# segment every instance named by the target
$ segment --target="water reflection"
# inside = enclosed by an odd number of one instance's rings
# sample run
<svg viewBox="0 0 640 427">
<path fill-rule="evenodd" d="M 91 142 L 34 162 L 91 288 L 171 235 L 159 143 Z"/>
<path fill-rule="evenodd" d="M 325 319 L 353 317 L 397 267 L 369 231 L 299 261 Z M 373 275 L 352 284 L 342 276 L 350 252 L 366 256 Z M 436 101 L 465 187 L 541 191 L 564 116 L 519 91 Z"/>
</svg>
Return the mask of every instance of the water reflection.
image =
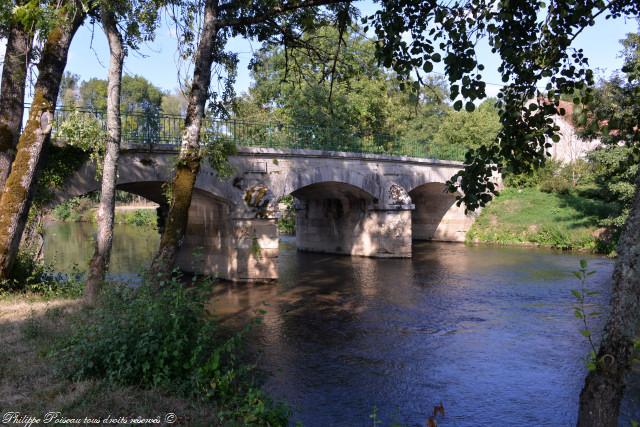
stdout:
<svg viewBox="0 0 640 427">
<path fill-rule="evenodd" d="M 44 257 L 45 261 L 52 264 L 58 272 L 67 273 L 72 273 L 78 270 L 85 271 L 95 248 L 95 242 L 96 224 L 88 223 L 70 223 L 56 222 L 46 225 L 44 248 Z M 124 224 L 115 224 L 113 244 L 109 272 L 111 277 L 130 279 L 134 275 L 139 273 L 149 265 L 159 245 L 159 235 L 154 228 L 146 226 L 142 227 Z"/>
<path fill-rule="evenodd" d="M 434 405 L 442 401 L 447 411 L 442 426 L 556 426 L 575 425 L 578 395 L 586 372 L 582 358 L 588 351 L 587 344 L 578 332 L 581 324 L 573 317 L 571 289 L 578 287 L 572 273 L 582 256 L 529 249 L 472 247 L 456 244 L 416 243 L 413 259 L 375 259 L 296 252 L 294 240 L 286 238 L 281 242 L 279 283 L 269 285 L 217 283 L 210 307 L 223 322 L 241 325 L 253 316 L 257 309 L 267 309 L 263 324 L 253 331 L 252 348 L 260 354 L 260 366 L 270 373 L 265 386 L 273 395 L 290 403 L 294 411 L 294 421 L 302 421 L 305 426 L 371 426 L 369 415 L 375 405 L 385 426 L 394 420 L 410 426 L 423 424 Z M 69 271 L 74 264 L 86 265 L 93 250 L 91 224 L 56 224 L 48 229 L 44 255 L 62 271 Z M 115 234 L 112 270 L 118 274 L 136 272 L 150 260 L 157 246 L 157 232 L 118 224 Z M 606 305 L 612 261 L 601 258 L 590 258 L 590 264 L 598 273 L 591 277 L 591 286 L 601 292 L 596 301 Z M 640 387 L 633 384 L 623 408 L 626 420 L 640 417 L 636 400 L 631 399 Z M 593 324 L 592 330 L 600 331 L 603 318 Z"/>
</svg>

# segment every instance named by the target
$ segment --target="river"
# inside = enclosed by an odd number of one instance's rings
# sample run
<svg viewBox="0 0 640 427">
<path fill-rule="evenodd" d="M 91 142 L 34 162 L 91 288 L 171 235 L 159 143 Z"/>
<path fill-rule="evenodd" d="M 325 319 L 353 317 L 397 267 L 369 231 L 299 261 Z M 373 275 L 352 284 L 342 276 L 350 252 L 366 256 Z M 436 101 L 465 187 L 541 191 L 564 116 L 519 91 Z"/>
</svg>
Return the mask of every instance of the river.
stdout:
<svg viewBox="0 0 640 427">
<path fill-rule="evenodd" d="M 268 374 L 265 387 L 275 398 L 287 401 L 293 411 L 293 420 L 308 426 L 374 426 L 370 416 L 375 410 L 382 427 L 397 422 L 410 426 L 423 426 L 434 405 L 443 402 L 447 415 L 439 420 L 439 426 L 575 426 L 578 397 L 586 371 L 583 359 L 590 349 L 580 333 L 581 323 L 573 315 L 574 298 L 570 291 L 580 286 L 572 272 L 578 268 L 579 258 L 587 258 L 594 273 L 587 286 L 601 292 L 591 300 L 596 305 L 607 306 L 613 261 L 603 258 L 527 248 L 470 247 L 460 244 L 416 242 L 412 259 L 377 259 L 296 252 L 294 238 L 284 237 L 281 242 L 279 283 L 258 285 L 217 283 L 211 305 L 221 321 L 242 324 L 258 309 L 266 310 L 263 324 L 254 330 L 250 346 L 260 352 L 259 364 Z M 50 224 L 45 232 L 45 260 L 53 262 L 58 271 L 70 272 L 74 264 L 85 266 L 92 252 L 90 224 Z M 120 225 L 116 227 L 111 271 L 119 278 L 130 277 L 148 263 L 159 240 L 154 230 Z M 633 380 L 623 407 L 624 421 L 640 418 L 639 402 L 640 388 Z M 600 331 L 604 318 L 592 320 L 591 329 Z"/>
</svg>

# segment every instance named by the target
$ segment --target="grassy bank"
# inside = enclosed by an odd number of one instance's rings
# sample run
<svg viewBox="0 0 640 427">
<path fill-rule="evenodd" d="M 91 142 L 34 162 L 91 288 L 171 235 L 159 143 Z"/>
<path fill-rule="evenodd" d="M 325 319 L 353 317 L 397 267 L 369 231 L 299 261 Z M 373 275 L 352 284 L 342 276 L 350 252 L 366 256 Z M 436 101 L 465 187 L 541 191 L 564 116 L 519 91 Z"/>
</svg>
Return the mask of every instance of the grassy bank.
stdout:
<svg viewBox="0 0 640 427">
<path fill-rule="evenodd" d="M 75 198 L 62 203 L 55 207 L 51 214 L 52 220 L 67 222 L 87 222 L 96 223 L 97 208 L 96 203 L 87 198 Z M 116 224 L 126 224 L 140 226 L 153 226 L 157 224 L 156 206 L 143 207 L 129 206 L 116 206 L 115 215 L 114 219 Z"/>
<path fill-rule="evenodd" d="M 606 202 L 586 196 L 587 192 L 574 190 L 563 194 L 541 191 L 535 188 L 526 188 L 522 189 L 506 189 L 483 210 L 467 235 L 467 240 L 471 242 L 507 245 L 533 245 L 568 250 L 576 250 L 608 253 L 611 249 L 611 243 L 607 239 L 606 231 L 598 225 L 600 220 L 607 217 L 610 211 Z"/>
<path fill-rule="evenodd" d="M 49 411 L 60 411 L 62 416 L 69 418 L 99 418 L 127 416 L 154 418 L 160 415 L 162 422 L 167 413 L 175 413 L 183 420 L 183 424 L 215 425 L 216 414 L 205 405 L 154 390 L 145 390 L 131 386 L 115 385 L 105 380 L 93 379 L 74 381 L 62 375 L 48 356 L 60 341 L 72 334 L 78 323 L 91 321 L 91 313 L 82 308 L 77 299 L 57 299 L 46 301 L 39 298 L 20 296 L 11 296 L 0 299 L 0 358 L 3 362 L 0 366 L 0 406 L 5 411 L 16 411 L 41 418 Z"/>
<path fill-rule="evenodd" d="M 105 288 L 99 306 L 87 309 L 78 298 L 50 297 L 24 292 L 4 293 L 0 298 L 0 400 L 2 410 L 43 419 L 48 412 L 57 412 L 56 419 L 93 420 L 127 419 L 117 424 L 136 425 L 135 418 L 153 420 L 142 424 L 180 425 L 223 426 L 282 426 L 287 424 L 288 409 L 271 401 L 257 384 L 255 365 L 243 349 L 244 333 L 225 330 L 203 308 L 210 292 L 210 282 L 197 286 L 172 279 L 159 287 L 144 285 L 136 289 L 113 284 Z M 73 424 L 89 425 L 88 421 L 80 421 Z"/>
</svg>

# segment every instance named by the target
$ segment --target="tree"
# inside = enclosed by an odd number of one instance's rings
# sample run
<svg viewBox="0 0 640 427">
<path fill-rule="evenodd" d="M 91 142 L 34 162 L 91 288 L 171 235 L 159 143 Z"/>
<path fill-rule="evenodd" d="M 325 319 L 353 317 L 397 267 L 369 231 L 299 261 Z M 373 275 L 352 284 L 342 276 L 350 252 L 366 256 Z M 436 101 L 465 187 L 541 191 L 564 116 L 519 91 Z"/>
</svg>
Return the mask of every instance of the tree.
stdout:
<svg viewBox="0 0 640 427">
<path fill-rule="evenodd" d="M 450 146 L 459 147 L 465 149 L 472 148 L 476 149 L 483 145 L 489 144 L 494 141 L 500 129 L 499 115 L 493 106 L 494 101 L 488 100 L 482 103 L 479 108 L 471 112 L 463 111 L 450 111 L 444 119 L 434 137 L 434 143 L 444 146 Z"/>
<path fill-rule="evenodd" d="M 336 129 L 348 135 L 369 136 L 382 134 L 408 140 L 425 142 L 430 141 L 448 107 L 444 102 L 447 92 L 441 79 L 433 79 L 421 89 L 419 96 L 400 86 L 393 73 L 378 66 L 374 43 L 362 35 L 360 28 L 355 26 L 345 30 L 341 35 L 337 28 L 325 27 L 303 35 L 303 41 L 311 46 L 306 49 L 291 50 L 285 46 L 264 46 L 253 60 L 252 75 L 254 82 L 248 94 L 238 100 L 235 107 L 236 116 L 254 121 L 275 121 L 298 126 L 318 126 Z M 341 50 L 337 58 L 335 41 L 341 39 Z"/>
<path fill-rule="evenodd" d="M 79 99 L 80 107 L 91 111 L 98 112 L 106 111 L 107 105 L 106 106 L 107 98 L 107 90 L 108 83 L 106 79 L 92 78 L 87 81 L 83 81 L 80 85 L 79 92 Z"/>
<path fill-rule="evenodd" d="M 634 155 L 633 148 L 618 142 L 628 139 L 633 139 L 633 135 L 626 136 L 623 130 L 634 130 L 640 116 L 640 107 L 638 103 L 638 76 L 640 76 L 640 34 L 631 32 L 622 41 L 624 63 L 622 73 L 614 73 L 609 79 L 601 79 L 595 89 L 592 102 L 587 105 L 578 105 L 573 114 L 573 121 L 579 124 L 578 133 L 582 138 L 591 139 L 597 138 L 605 145 L 589 153 L 587 157 L 592 166 L 595 182 L 599 187 L 600 197 L 611 204 L 613 215 L 601 223 L 612 231 L 612 240 L 617 241 L 628 215 L 635 192 L 634 180 L 638 173 L 639 162 L 638 157 Z"/>
<path fill-rule="evenodd" d="M 7 40 L 0 91 L 0 148 L 0 191 L 2 190 L 10 171 L 19 137 L 19 133 L 23 115 L 25 91 L 28 67 L 31 60 L 32 46 L 36 28 L 41 22 L 41 16 L 34 8 L 39 8 L 39 2 L 18 1 L 12 11 L 5 11 L 0 15 L 0 19 L 6 23 Z"/>
<path fill-rule="evenodd" d="M 135 113 L 145 113 L 149 112 L 156 113 L 160 110 L 162 101 L 164 95 L 161 89 L 152 84 L 152 83 L 142 76 L 125 74 L 122 78 L 121 86 L 121 99 L 120 106 L 121 112 L 126 114 Z M 97 112 L 103 112 L 107 110 L 108 80 L 96 78 L 92 78 L 87 81 L 81 82 L 79 90 L 79 99 L 80 107 Z"/>
<path fill-rule="evenodd" d="M 3 189 L 0 201 L 0 278 L 7 278 L 16 255 L 28 213 L 32 186 L 39 163 L 44 143 L 50 136 L 54 111 L 71 41 L 86 15 L 83 6 L 74 0 L 62 3 L 56 12 L 58 16 L 46 39 L 38 66 L 39 75 L 36 84 L 29 118 L 18 143 L 16 156 L 9 176 Z"/>
<path fill-rule="evenodd" d="M 162 94 L 144 78 L 126 76 L 123 80 L 122 73 L 127 46 L 135 49 L 140 40 L 152 38 L 158 17 L 157 10 L 161 4 L 157 2 L 117 1 L 101 3 L 101 21 L 109 43 L 110 59 L 107 83 L 106 104 L 107 138 L 103 165 L 100 198 L 97 215 L 98 229 L 94 254 L 90 262 L 84 293 L 84 300 L 87 305 L 95 305 L 100 285 L 104 280 L 110 257 L 112 246 L 118 164 L 121 139 L 121 126 L 120 111 L 132 112 L 137 109 L 148 110 L 154 105 L 159 108 Z M 122 34 L 118 23 L 123 23 L 125 28 Z M 121 104 L 121 91 L 124 87 L 123 96 L 124 103 Z"/>
<path fill-rule="evenodd" d="M 326 24 L 331 20 L 342 28 L 349 24 L 353 11 L 349 3 L 336 0 L 315 0 L 280 2 L 265 1 L 253 2 L 236 1 L 220 4 L 215 0 L 206 0 L 202 15 L 202 5 L 198 1 L 182 4 L 178 12 L 183 18 L 175 21 L 183 24 L 182 40 L 186 56 L 194 55 L 193 75 L 190 85 L 187 110 L 175 174 L 172 184 L 172 194 L 165 228 L 162 234 L 159 249 L 152 263 L 151 270 L 161 278 L 168 276 L 172 269 L 187 226 L 189 208 L 202 157 L 200 150 L 200 132 L 208 98 L 210 111 L 214 116 L 221 114 L 225 103 L 233 93 L 232 84 L 237 63 L 237 55 L 225 51 L 226 41 L 233 36 L 256 38 L 260 41 L 275 42 L 290 45 L 300 41 L 300 34 L 321 24 Z M 220 90 L 210 93 L 211 69 L 213 62 L 228 72 Z M 201 28 L 191 26 L 199 17 L 203 17 Z M 324 10 L 318 8 L 325 5 Z M 192 43 L 197 39 L 197 44 Z"/>
<path fill-rule="evenodd" d="M 483 67 L 476 54 L 476 41 L 481 38 L 487 39 L 492 49 L 501 59 L 500 73 L 505 84 L 498 95 L 497 106 L 502 127 L 494 143 L 470 150 L 465 156 L 465 170 L 450 179 L 448 187 L 452 191 L 462 190 L 458 200 L 472 210 L 488 203 L 497 190 L 491 178 L 507 164 L 514 173 L 524 172 L 543 165 L 550 145 L 546 137 L 559 141 L 558 130 L 551 118 L 557 111 L 561 95 L 576 94 L 574 104 L 589 104 L 593 97 L 593 75 L 583 51 L 571 48 L 574 39 L 601 15 L 609 17 L 637 16 L 640 11 L 640 3 L 630 0 L 588 0 L 582 1 L 558 0 L 550 3 L 478 0 L 449 4 L 439 4 L 434 0 L 415 1 L 389 0 L 382 3 L 382 9 L 367 21 L 372 24 L 380 41 L 378 55 L 382 63 L 405 77 L 416 71 L 428 73 L 433 69 L 433 63 L 444 61 L 455 109 L 474 110 L 473 100 L 484 98 L 486 84 L 482 78 Z M 636 176 L 634 200 L 619 244 L 617 261 L 613 276 L 611 310 L 597 356 L 596 369 L 588 374 L 581 394 L 578 425 L 583 426 L 616 426 L 624 385 L 624 376 L 630 366 L 634 340 L 640 323 L 640 228 L 640 176 Z M 637 115 L 631 120 L 618 122 L 619 140 L 637 148 L 640 137 Z M 546 85 L 544 94 L 537 87 L 541 82 Z M 631 81 L 638 83 L 638 75 L 631 74 Z"/>
</svg>

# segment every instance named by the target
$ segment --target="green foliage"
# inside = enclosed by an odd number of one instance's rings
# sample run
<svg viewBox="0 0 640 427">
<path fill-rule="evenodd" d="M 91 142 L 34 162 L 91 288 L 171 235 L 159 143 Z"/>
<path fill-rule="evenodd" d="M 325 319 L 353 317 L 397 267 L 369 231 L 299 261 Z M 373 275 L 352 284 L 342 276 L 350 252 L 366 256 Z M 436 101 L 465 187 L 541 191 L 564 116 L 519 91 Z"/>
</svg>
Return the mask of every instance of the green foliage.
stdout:
<svg viewBox="0 0 640 427">
<path fill-rule="evenodd" d="M 157 220 L 156 213 L 155 209 L 137 209 L 132 211 L 128 210 L 116 210 L 115 218 L 115 222 L 119 224 L 126 224 L 138 226 L 152 226 L 156 225 Z"/>
<path fill-rule="evenodd" d="M 78 273 L 67 276 L 56 275 L 53 270 L 52 266 L 41 261 L 35 252 L 30 250 L 22 249 L 17 256 L 8 279 L 0 280 L 0 296 L 8 294 L 22 293 L 39 295 L 47 298 L 58 297 L 78 297 L 82 294 L 84 285 L 79 279 Z"/>
<path fill-rule="evenodd" d="M 579 333 L 588 340 L 591 349 L 586 359 L 586 364 L 589 370 L 592 371 L 597 369 L 597 360 L 596 358 L 597 350 L 592 338 L 592 332 L 588 325 L 589 320 L 599 317 L 601 313 L 597 311 L 595 307 L 593 307 L 586 302 L 588 298 L 596 295 L 600 292 L 589 290 L 586 286 L 587 278 L 596 272 L 588 270 L 588 263 L 583 258 L 580 262 L 580 268 L 573 273 L 580 282 L 580 289 L 570 291 L 577 301 L 574 307 L 574 316 L 582 321 L 583 327 Z"/>
<path fill-rule="evenodd" d="M 53 210 L 53 215 L 56 220 L 61 221 L 66 221 L 72 218 L 73 209 L 74 209 L 77 202 L 75 198 L 63 202 L 57 205 Z"/>
<path fill-rule="evenodd" d="M 295 235 L 296 213 L 294 207 L 294 198 L 290 195 L 286 195 L 279 200 L 281 215 L 279 219 L 277 224 L 279 233 L 289 235 Z"/>
<path fill-rule="evenodd" d="M 234 107 L 237 118 L 261 122 L 274 122 L 301 127 L 313 125 L 325 129 L 331 129 L 334 134 L 321 134 L 313 130 L 313 138 L 319 139 L 318 146 L 324 145 L 322 139 L 346 139 L 353 135 L 370 140 L 372 145 L 379 146 L 379 153 L 391 150 L 401 151 L 401 147 L 385 146 L 393 139 L 401 146 L 410 143 L 429 144 L 449 106 L 443 102 L 448 92 L 439 78 L 426 79 L 426 86 L 417 93 L 413 93 L 395 79 L 394 75 L 379 67 L 375 55 L 375 45 L 360 34 L 358 27 L 348 29 L 343 33 L 334 28 L 326 26 L 304 36 L 302 43 L 313 43 L 314 49 L 289 49 L 268 45 L 259 52 L 253 63 L 252 76 L 255 82 L 247 95 L 239 99 Z M 341 48 L 336 59 L 335 53 L 338 42 Z M 368 147 L 367 151 L 376 151 L 374 147 Z"/>
<path fill-rule="evenodd" d="M 208 297 L 210 281 L 200 286 L 186 286 L 177 277 L 156 287 L 146 283 L 136 289 L 115 286 L 106 288 L 101 303 L 92 314 L 93 321 L 79 325 L 76 332 L 61 344 L 58 350 L 53 354 L 64 374 L 73 379 L 100 378 L 117 384 L 160 389 L 182 396 L 211 401 L 217 406 L 219 420 L 223 423 L 263 426 L 286 425 L 289 412 L 283 407 L 275 404 L 255 385 L 255 366 L 244 361 L 242 346 L 245 331 L 234 334 L 224 331 L 206 312 L 204 305 Z"/>
<path fill-rule="evenodd" d="M 530 188 L 537 188 L 544 192 L 563 194 L 567 194 L 579 186 L 583 186 L 589 184 L 593 180 L 592 165 L 580 159 L 570 163 L 564 163 L 549 158 L 542 167 L 536 168 L 528 172 L 523 172 L 516 174 L 506 172 L 504 176 L 504 182 L 507 187 L 519 189 Z"/>
<path fill-rule="evenodd" d="M 237 148 L 235 142 L 228 139 L 223 138 L 215 142 L 204 145 L 202 149 L 204 153 L 204 157 L 206 158 L 210 165 L 217 173 L 218 177 L 223 178 L 227 178 L 233 175 L 234 170 L 227 158 L 231 155 L 237 154 Z"/>
<path fill-rule="evenodd" d="M 107 83 L 106 79 L 92 78 L 87 81 L 82 82 L 79 88 L 79 103 L 81 108 L 96 112 L 99 111 L 106 111 L 107 105 Z M 70 107 L 75 108 L 75 106 L 67 106 Z"/>
<path fill-rule="evenodd" d="M 500 125 L 498 113 L 492 105 L 495 100 L 488 100 L 481 104 L 479 108 L 471 112 L 466 112 L 449 111 L 434 136 L 434 143 L 443 146 L 454 146 L 462 148 L 478 148 L 483 145 L 489 145 L 494 141 L 500 129 Z"/>
<path fill-rule="evenodd" d="M 69 71 L 66 71 L 63 76 L 60 85 L 59 94 L 57 103 L 57 107 L 61 107 L 66 110 L 75 110 L 78 106 L 78 87 L 80 80 L 80 76 Z"/>
<path fill-rule="evenodd" d="M 164 94 L 161 89 L 157 87 L 142 76 L 125 74 L 122 78 L 121 89 L 121 113 L 136 113 L 152 111 L 156 112 L 160 111 L 161 106 Z M 77 87 L 78 83 L 77 79 L 72 86 L 69 81 L 67 84 L 73 92 L 79 103 L 77 106 L 95 112 L 102 112 L 106 111 L 107 93 L 108 82 L 104 79 L 93 78 L 84 81 Z M 67 78 L 74 77 L 68 75 Z"/>
<path fill-rule="evenodd" d="M 53 216 L 57 221 L 74 222 L 95 222 L 96 219 L 94 210 L 95 204 L 89 197 L 76 197 L 67 200 L 55 206 L 52 211 Z"/>
<path fill-rule="evenodd" d="M 549 193 L 568 194 L 572 187 L 571 182 L 561 175 L 559 174 L 557 175 L 552 175 L 547 178 L 541 182 L 539 187 L 541 191 Z"/>
<path fill-rule="evenodd" d="M 105 150 L 105 143 L 107 135 L 101 122 L 96 118 L 90 115 L 76 111 L 68 115 L 64 121 L 57 128 L 55 137 L 62 140 L 71 146 L 76 147 L 89 154 L 89 159 L 96 164 L 96 171 L 97 177 L 101 175 L 103 161 Z"/>
<path fill-rule="evenodd" d="M 593 167 L 593 180 L 597 187 L 597 196 L 607 202 L 611 208 L 609 216 L 600 223 L 604 226 L 610 228 L 615 242 L 620 234 L 632 203 L 635 190 L 634 180 L 638 172 L 639 162 L 633 158 L 631 148 L 620 146 L 610 146 L 592 151 L 588 156 L 589 161 Z"/>
<path fill-rule="evenodd" d="M 29 29 L 34 32 L 38 31 L 41 38 L 45 39 L 49 30 L 51 29 L 56 19 L 58 19 L 57 12 L 58 7 L 52 4 L 38 0 L 29 0 L 20 2 L 11 8 L 12 1 L 4 1 L 6 9 L 0 8 L 0 18 L 3 20 L 9 20 L 20 25 L 24 28 Z"/>
</svg>

